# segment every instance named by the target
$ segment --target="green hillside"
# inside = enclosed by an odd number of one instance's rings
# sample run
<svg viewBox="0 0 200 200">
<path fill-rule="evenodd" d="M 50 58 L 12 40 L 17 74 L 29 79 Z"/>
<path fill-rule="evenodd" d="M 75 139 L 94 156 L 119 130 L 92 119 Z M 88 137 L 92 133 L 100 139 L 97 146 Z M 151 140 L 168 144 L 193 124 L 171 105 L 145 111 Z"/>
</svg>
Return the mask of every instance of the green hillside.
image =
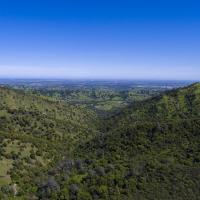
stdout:
<svg viewBox="0 0 200 200">
<path fill-rule="evenodd" d="M 96 114 L 92 111 L 87 109 L 83 106 L 74 106 L 60 103 L 49 98 L 28 94 L 20 90 L 15 90 L 8 88 L 0 87 L 0 144 L 0 184 L 2 195 L 6 193 L 13 195 L 12 187 L 15 182 L 17 185 L 17 193 L 21 196 L 29 194 L 34 194 L 37 189 L 36 184 L 38 177 L 42 178 L 49 168 L 71 152 L 71 151 L 77 144 L 90 139 L 96 134 L 97 130 L 98 120 Z"/>
<path fill-rule="evenodd" d="M 153 98 L 146 101 L 136 102 L 138 103 L 133 105 L 127 108 L 121 113 L 123 120 L 128 117 L 130 121 L 137 120 L 137 121 L 141 119 L 142 120 L 146 119 L 147 120 L 167 120 L 182 119 L 190 117 L 199 117 L 200 115 L 198 111 L 199 111 L 200 103 L 200 84 L 192 84 L 194 85 L 181 89 L 179 89 L 166 92 L 165 92 L 164 96 L 163 94 L 159 96 Z M 128 122 L 127 118 L 126 121 Z"/>
<path fill-rule="evenodd" d="M 48 97 L 27 94 L 22 91 L 5 88 L 0 88 L 0 124 L 1 153 L 0 160 L 0 182 L 1 194 L 0 199 L 7 199 L 16 196 L 15 199 L 33 199 L 56 200 L 60 199 L 79 200 L 150 200 L 177 200 L 200 199 L 200 89 L 200 84 L 194 84 L 185 88 L 169 91 L 159 96 L 143 101 L 135 103 L 106 119 L 102 122 L 95 113 L 84 106 L 74 106 L 55 101 Z"/>
<path fill-rule="evenodd" d="M 91 141 L 79 147 L 77 156 L 85 159 L 85 171 L 86 171 L 84 179 L 80 182 L 76 182 L 78 188 L 77 197 L 82 190 L 92 199 L 166 199 L 199 199 L 200 193 L 200 145 L 200 120 L 199 116 L 200 110 L 200 84 L 195 84 L 187 88 L 171 91 L 163 95 L 131 106 L 112 118 L 109 127 L 109 132 L 97 137 Z M 71 191 L 70 195 L 74 195 Z"/>
</svg>

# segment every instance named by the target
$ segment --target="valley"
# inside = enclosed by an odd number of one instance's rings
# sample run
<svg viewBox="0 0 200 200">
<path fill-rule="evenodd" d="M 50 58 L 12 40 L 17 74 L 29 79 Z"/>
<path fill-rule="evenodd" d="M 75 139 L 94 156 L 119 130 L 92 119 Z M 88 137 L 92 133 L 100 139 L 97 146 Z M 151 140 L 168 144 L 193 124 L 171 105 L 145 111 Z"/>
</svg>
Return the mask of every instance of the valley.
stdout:
<svg viewBox="0 0 200 200">
<path fill-rule="evenodd" d="M 200 161 L 199 145 L 200 141 L 200 84 L 179 83 L 172 87 L 166 84 L 155 87 L 155 83 L 147 87 L 145 83 L 133 87 L 133 82 L 129 85 L 117 84 L 112 85 L 103 83 L 91 86 L 87 84 L 75 86 L 61 86 L 51 82 L 41 88 L 32 83 L 14 84 L 3 83 L 0 89 L 0 194 L 0 199 L 65 199 L 74 200 L 107 199 L 111 200 L 120 199 L 198 199 L 199 193 Z M 111 108 L 107 109 L 98 107 L 99 101 L 103 101 L 104 105 L 112 104 Z M 113 99 L 119 99 L 124 105 L 112 105 Z"/>
</svg>

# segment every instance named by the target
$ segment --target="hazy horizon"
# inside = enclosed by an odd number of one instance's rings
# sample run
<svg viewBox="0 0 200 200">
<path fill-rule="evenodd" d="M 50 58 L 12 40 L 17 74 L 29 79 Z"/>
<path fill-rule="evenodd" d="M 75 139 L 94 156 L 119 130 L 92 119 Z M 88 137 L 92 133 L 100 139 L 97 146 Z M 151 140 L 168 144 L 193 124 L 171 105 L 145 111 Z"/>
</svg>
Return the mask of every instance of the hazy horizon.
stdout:
<svg viewBox="0 0 200 200">
<path fill-rule="evenodd" d="M 41 68 L 35 69 L 27 67 L 27 68 L 20 69 L 20 67 L 11 68 L 1 69 L 0 74 L 0 79 L 51 79 L 60 80 L 64 79 L 71 80 L 104 80 L 156 80 L 160 81 L 164 80 L 168 81 L 172 80 L 173 81 L 200 81 L 198 74 L 197 73 L 196 78 L 188 78 L 190 73 L 191 73 L 190 69 L 187 70 L 187 76 L 177 76 L 176 73 L 170 76 L 170 73 L 174 73 L 169 71 L 165 73 L 164 77 L 161 71 L 155 71 L 149 75 L 148 72 L 142 72 L 138 74 L 140 75 L 135 75 L 135 73 L 131 73 L 129 72 L 127 76 L 123 74 L 123 71 L 119 71 L 117 74 L 115 70 L 115 75 L 113 76 L 109 73 L 105 72 L 101 74 L 96 75 L 96 74 L 94 70 L 98 71 L 95 69 L 86 72 L 86 70 L 85 69 L 83 73 L 82 70 L 76 71 L 71 70 L 70 74 L 67 69 L 63 68 L 60 70 L 56 68 Z M 178 74 L 181 74 L 181 70 L 180 73 Z"/>
</svg>

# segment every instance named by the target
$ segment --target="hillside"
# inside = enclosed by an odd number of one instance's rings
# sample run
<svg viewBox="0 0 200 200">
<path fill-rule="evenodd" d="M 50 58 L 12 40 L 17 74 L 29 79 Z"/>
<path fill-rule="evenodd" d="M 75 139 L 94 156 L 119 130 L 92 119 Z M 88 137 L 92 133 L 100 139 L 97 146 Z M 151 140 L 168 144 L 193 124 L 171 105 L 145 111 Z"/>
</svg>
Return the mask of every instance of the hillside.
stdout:
<svg viewBox="0 0 200 200">
<path fill-rule="evenodd" d="M 199 111 L 200 104 L 199 100 L 200 96 L 200 84 L 197 83 L 187 87 L 180 89 L 168 91 L 161 95 L 150 99 L 145 101 L 137 102 L 137 104 L 135 104 L 125 109 L 124 110 L 121 114 L 122 118 L 128 122 L 127 117 L 130 121 L 134 121 L 137 120 L 137 121 L 146 119 L 147 120 L 163 120 L 182 119 L 190 117 L 199 117 L 200 115 L 198 111 Z M 120 117 L 116 116 L 114 117 L 118 118 Z"/>
<path fill-rule="evenodd" d="M 74 106 L 61 103 L 50 98 L 25 93 L 20 90 L 14 90 L 7 88 L 0 88 L 1 123 L 0 132 L 1 143 L 0 172 L 0 185 L 1 189 L 0 198 L 5 199 L 11 198 L 15 195 L 20 199 L 33 199 L 56 200 L 60 199 L 79 200 L 132 200 L 155 199 L 166 200 L 199 199 L 200 193 L 200 113 L 200 84 L 194 84 L 188 87 L 169 91 L 159 96 L 140 102 L 135 103 L 106 119 L 103 124 L 95 113 L 84 106 Z"/>
<path fill-rule="evenodd" d="M 14 90 L 9 88 L 1 87 L 0 90 L 0 150 L 0 184 L 2 195 L 7 193 L 12 195 L 13 191 L 13 184 L 17 183 L 17 193 L 21 195 L 32 194 L 36 189 L 35 181 L 37 182 L 38 177 L 43 177 L 48 168 L 56 163 L 71 152 L 71 149 L 81 142 L 91 139 L 97 133 L 98 120 L 96 114 L 92 111 L 87 109 L 83 106 L 74 106 L 65 104 L 40 96 L 28 94 L 20 90 Z"/>
<path fill-rule="evenodd" d="M 75 152 L 77 157 L 82 160 L 82 166 L 83 170 L 78 169 L 77 167 L 73 168 L 71 178 L 66 182 L 61 182 L 61 188 L 68 188 L 75 187 L 77 190 L 70 189 L 66 194 L 67 198 L 74 199 L 78 196 L 78 199 L 140 199 L 181 199 L 199 199 L 200 183 L 200 152 L 199 148 L 200 140 L 200 120 L 199 116 L 200 110 L 200 84 L 195 84 L 189 87 L 168 92 L 153 99 L 138 103 L 124 110 L 117 116 L 113 117 L 108 128 L 109 132 L 98 136 L 89 142 L 79 147 Z"/>
</svg>

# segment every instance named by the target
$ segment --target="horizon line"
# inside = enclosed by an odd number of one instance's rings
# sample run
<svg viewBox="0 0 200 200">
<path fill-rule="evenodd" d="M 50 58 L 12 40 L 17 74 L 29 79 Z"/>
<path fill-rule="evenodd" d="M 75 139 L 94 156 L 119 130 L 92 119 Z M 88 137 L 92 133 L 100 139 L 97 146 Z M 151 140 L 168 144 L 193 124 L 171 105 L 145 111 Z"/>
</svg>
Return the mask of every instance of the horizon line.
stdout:
<svg viewBox="0 0 200 200">
<path fill-rule="evenodd" d="M 193 79 L 168 79 L 164 78 L 159 79 L 153 78 L 94 78 L 96 77 L 92 78 L 88 77 L 89 78 L 84 78 L 72 77 L 74 78 L 66 77 L 0 77 L 0 80 L 43 80 L 56 81 L 63 80 L 61 81 L 68 80 L 74 80 L 91 81 L 175 81 L 180 82 L 178 81 L 195 82 L 200 82 L 200 78 L 199 80 Z"/>
</svg>

